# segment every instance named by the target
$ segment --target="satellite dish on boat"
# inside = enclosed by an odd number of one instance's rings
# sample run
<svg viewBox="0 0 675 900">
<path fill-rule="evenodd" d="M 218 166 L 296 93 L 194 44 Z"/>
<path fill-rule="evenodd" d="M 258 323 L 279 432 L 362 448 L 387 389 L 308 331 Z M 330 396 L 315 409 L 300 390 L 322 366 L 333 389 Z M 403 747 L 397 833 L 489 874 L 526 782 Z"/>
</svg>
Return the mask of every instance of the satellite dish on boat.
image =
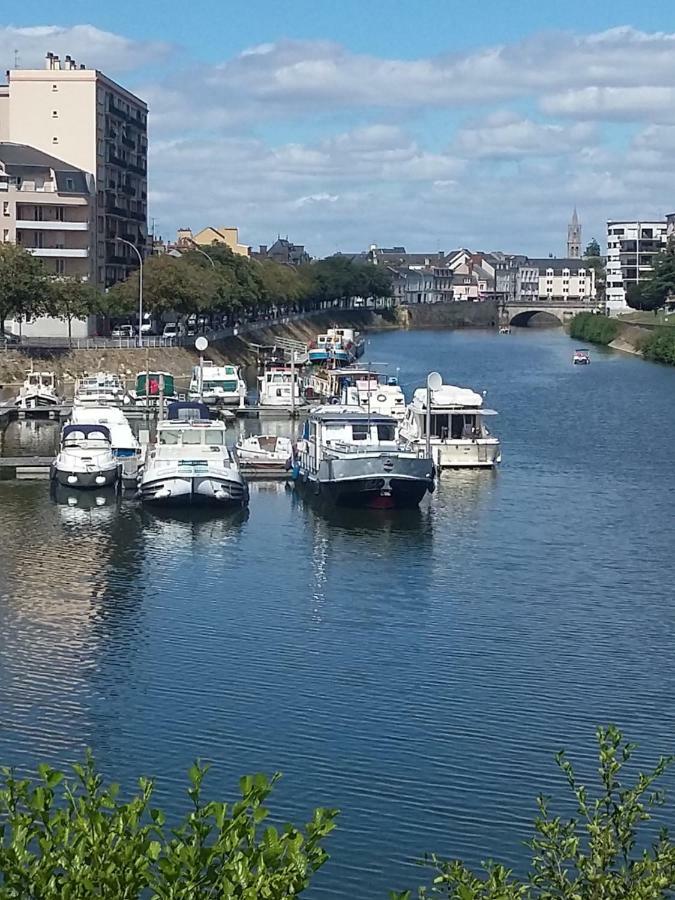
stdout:
<svg viewBox="0 0 675 900">
<path fill-rule="evenodd" d="M 427 386 L 430 390 L 435 391 L 439 390 L 442 386 L 442 377 L 439 372 L 430 372 L 427 378 Z"/>
<path fill-rule="evenodd" d="M 209 344 L 208 340 L 205 337 L 201 336 L 195 340 L 195 347 L 198 351 L 203 352 L 208 348 Z"/>
</svg>

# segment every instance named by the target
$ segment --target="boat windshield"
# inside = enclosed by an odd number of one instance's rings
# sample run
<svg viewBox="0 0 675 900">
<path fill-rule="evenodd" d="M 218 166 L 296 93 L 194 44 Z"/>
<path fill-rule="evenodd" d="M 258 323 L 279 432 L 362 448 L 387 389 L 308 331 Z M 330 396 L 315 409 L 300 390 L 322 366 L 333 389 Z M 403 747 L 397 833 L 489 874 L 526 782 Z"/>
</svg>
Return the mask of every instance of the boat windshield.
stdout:
<svg viewBox="0 0 675 900">
<path fill-rule="evenodd" d="M 227 392 L 233 392 L 237 390 L 238 384 L 237 380 L 208 380 L 203 382 L 203 390 L 206 391 L 215 390 L 219 388 Z"/>
<path fill-rule="evenodd" d="M 476 436 L 481 427 L 476 414 L 456 413 L 437 413 L 431 415 L 431 436 L 443 439 L 449 438 L 457 440 Z"/>
<path fill-rule="evenodd" d="M 194 445 L 221 446 L 225 445 L 225 435 L 223 429 L 219 428 L 202 429 L 200 428 L 192 428 L 188 429 L 162 429 L 159 433 L 159 444 L 168 446 L 175 445 Z"/>
</svg>

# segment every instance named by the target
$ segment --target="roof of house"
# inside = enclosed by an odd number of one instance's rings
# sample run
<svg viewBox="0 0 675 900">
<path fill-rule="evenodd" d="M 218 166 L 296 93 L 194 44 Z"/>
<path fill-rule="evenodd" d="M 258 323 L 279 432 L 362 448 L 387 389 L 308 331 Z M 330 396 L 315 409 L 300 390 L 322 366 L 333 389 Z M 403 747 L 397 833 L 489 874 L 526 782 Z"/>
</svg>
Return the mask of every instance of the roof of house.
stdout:
<svg viewBox="0 0 675 900">
<path fill-rule="evenodd" d="M 90 193 L 86 172 L 66 162 L 29 145 L 10 142 L 0 142 L 0 160 L 4 165 L 5 172 L 10 175 L 19 175 L 27 169 L 48 169 L 54 171 L 57 179 L 57 188 L 60 193 Z"/>
<path fill-rule="evenodd" d="M 563 269 L 568 269 L 571 274 L 576 274 L 580 268 L 587 269 L 589 268 L 587 261 L 581 258 L 548 258 L 532 259 L 523 264 L 523 267 L 534 268 L 545 271 L 552 268 L 554 272 L 562 272 Z"/>
</svg>

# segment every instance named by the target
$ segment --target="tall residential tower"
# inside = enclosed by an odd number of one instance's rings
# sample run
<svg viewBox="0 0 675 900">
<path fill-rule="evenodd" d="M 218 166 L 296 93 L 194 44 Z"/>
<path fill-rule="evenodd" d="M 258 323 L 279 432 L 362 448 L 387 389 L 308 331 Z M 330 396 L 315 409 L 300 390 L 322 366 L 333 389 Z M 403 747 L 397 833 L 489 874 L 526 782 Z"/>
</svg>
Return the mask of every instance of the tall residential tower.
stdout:
<svg viewBox="0 0 675 900">
<path fill-rule="evenodd" d="M 93 176 L 94 192 L 91 257 L 93 281 L 101 287 L 106 287 L 125 277 L 138 263 L 133 249 L 116 239 L 121 238 L 132 242 L 143 254 L 147 238 L 147 105 L 137 97 L 98 71 L 78 64 L 68 55 L 62 61 L 54 53 L 47 53 L 45 69 L 13 69 L 8 72 L 8 83 L 0 87 L 0 140 L 34 147 Z"/>
</svg>

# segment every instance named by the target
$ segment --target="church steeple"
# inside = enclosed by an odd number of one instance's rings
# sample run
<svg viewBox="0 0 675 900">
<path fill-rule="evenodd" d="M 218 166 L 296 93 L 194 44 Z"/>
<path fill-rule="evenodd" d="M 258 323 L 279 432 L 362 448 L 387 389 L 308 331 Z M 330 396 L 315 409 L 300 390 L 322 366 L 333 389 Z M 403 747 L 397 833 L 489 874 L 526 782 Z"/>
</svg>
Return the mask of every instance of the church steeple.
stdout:
<svg viewBox="0 0 675 900">
<path fill-rule="evenodd" d="M 581 225 L 578 216 L 576 206 L 575 206 L 571 222 L 568 226 L 567 249 L 567 254 L 568 258 L 577 259 L 581 257 Z"/>
</svg>

